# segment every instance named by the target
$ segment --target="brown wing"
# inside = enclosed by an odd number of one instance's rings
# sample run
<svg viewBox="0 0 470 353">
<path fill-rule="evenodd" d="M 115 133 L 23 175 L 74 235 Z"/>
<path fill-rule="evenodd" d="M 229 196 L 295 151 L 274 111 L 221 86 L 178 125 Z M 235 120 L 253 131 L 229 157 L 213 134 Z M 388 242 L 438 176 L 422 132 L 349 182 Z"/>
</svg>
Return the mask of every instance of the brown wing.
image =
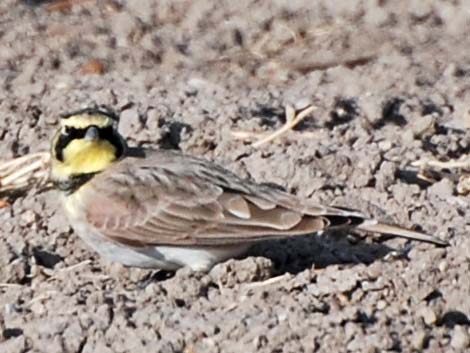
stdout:
<svg viewBox="0 0 470 353">
<path fill-rule="evenodd" d="M 216 245 L 252 242 L 272 238 L 311 233 L 320 231 L 331 225 L 356 225 L 363 221 L 362 214 L 353 211 L 313 205 L 306 205 L 293 196 L 274 188 L 245 181 L 218 166 L 207 161 L 166 151 L 148 153 L 147 158 L 123 160 L 103 173 L 98 175 L 81 191 L 88 222 L 100 230 L 103 235 L 122 243 L 135 246 L 154 244 L 181 245 Z"/>
</svg>

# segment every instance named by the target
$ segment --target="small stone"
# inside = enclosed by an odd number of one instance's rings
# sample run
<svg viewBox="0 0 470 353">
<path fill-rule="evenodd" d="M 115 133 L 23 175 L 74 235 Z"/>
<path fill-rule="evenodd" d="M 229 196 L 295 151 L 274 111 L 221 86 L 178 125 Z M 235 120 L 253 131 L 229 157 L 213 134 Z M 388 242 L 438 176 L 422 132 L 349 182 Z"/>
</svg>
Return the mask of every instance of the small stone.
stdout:
<svg viewBox="0 0 470 353">
<path fill-rule="evenodd" d="M 360 107 L 362 112 L 365 119 L 369 124 L 373 126 L 379 124 L 382 115 L 381 112 L 381 108 L 377 102 L 377 98 L 373 96 L 364 96 L 359 99 L 358 104 Z"/>
<path fill-rule="evenodd" d="M 470 346 L 470 337 L 465 327 L 458 325 L 454 328 L 453 334 L 452 332 L 450 344 L 453 348 L 461 350 L 466 348 Z"/>
<path fill-rule="evenodd" d="M 47 312 L 47 310 L 45 306 L 42 302 L 38 301 L 35 301 L 30 307 L 31 312 L 32 312 L 38 316 L 43 315 Z"/>
<path fill-rule="evenodd" d="M 87 62 L 81 66 L 79 70 L 81 74 L 86 75 L 103 75 L 105 72 L 105 67 L 104 62 L 98 59 L 92 59 Z"/>
<path fill-rule="evenodd" d="M 12 314 L 18 311 L 18 309 L 15 304 L 11 303 L 6 303 L 4 306 L 4 315 L 7 316 Z M 1 320 L 1 316 L 0 318 Z"/>
<path fill-rule="evenodd" d="M 35 222 L 36 218 L 36 214 L 32 211 L 30 210 L 26 210 L 21 216 L 21 221 L 22 225 L 27 226 L 28 226 Z"/>
<path fill-rule="evenodd" d="M 401 136 L 402 140 L 402 144 L 409 145 L 413 143 L 415 138 L 413 131 L 410 128 L 409 130 L 405 130 Z"/>
<path fill-rule="evenodd" d="M 459 181 L 457 186 L 457 190 L 458 194 L 463 195 L 468 195 L 470 192 L 470 177 L 467 175 L 462 175 L 461 177 L 460 175 Z"/>
<path fill-rule="evenodd" d="M 425 331 L 423 330 L 419 330 L 415 332 L 414 333 L 411 339 L 411 343 L 413 347 L 414 348 L 419 351 L 421 351 L 424 347 L 426 343 L 427 339 L 427 335 Z"/>
<path fill-rule="evenodd" d="M 253 340 L 253 344 L 256 350 L 258 350 L 264 347 L 268 344 L 268 340 L 266 336 L 265 335 L 261 335 L 254 338 L 256 339 Z"/>
<path fill-rule="evenodd" d="M 384 161 L 380 166 L 378 173 L 376 175 L 376 181 L 377 189 L 380 191 L 385 191 L 388 187 L 394 183 L 396 179 L 395 176 L 397 172 L 397 166 L 393 163 L 388 161 Z"/>
<path fill-rule="evenodd" d="M 134 16 L 127 12 L 123 11 L 118 13 L 113 14 L 110 19 L 111 26 L 116 39 L 117 45 L 123 47 L 127 46 L 130 42 L 129 41 L 132 34 L 138 26 L 137 20 Z"/>
<path fill-rule="evenodd" d="M 126 6 L 128 9 L 128 11 L 134 14 L 141 20 L 146 23 L 151 24 L 152 22 L 152 16 L 154 12 L 155 2 L 152 0 L 141 0 L 137 2 L 129 2 Z"/>
<path fill-rule="evenodd" d="M 158 110 L 154 109 L 149 109 L 147 113 L 146 125 L 150 133 L 154 133 L 158 130 L 159 126 L 159 120 L 161 116 L 160 112 Z"/>
<path fill-rule="evenodd" d="M 378 144 L 379 149 L 384 152 L 389 151 L 392 147 L 393 146 L 391 141 L 387 140 L 382 140 L 384 141 L 380 141 Z"/>
<path fill-rule="evenodd" d="M 454 77 L 456 73 L 458 70 L 458 66 L 454 63 L 449 63 L 446 67 L 443 72 L 443 77 L 450 78 Z"/>
<path fill-rule="evenodd" d="M 432 325 L 436 323 L 437 321 L 437 316 L 435 312 L 432 308 L 428 307 L 424 307 L 420 312 L 420 315 L 423 319 L 426 324 L 428 325 Z"/>
<path fill-rule="evenodd" d="M 192 77 L 187 81 L 187 85 L 186 89 L 194 93 L 198 92 L 199 90 L 206 89 L 210 86 L 210 82 L 202 78 L 198 77 Z"/>
<path fill-rule="evenodd" d="M 360 351 L 364 346 L 364 342 L 358 337 L 360 336 L 356 336 L 348 343 L 346 347 L 347 351 L 350 351 L 355 352 Z"/>
<path fill-rule="evenodd" d="M 139 114 L 137 109 L 132 108 L 123 111 L 120 115 L 119 125 L 119 129 L 121 133 L 125 136 L 133 136 L 139 131 L 140 127 Z"/>
<path fill-rule="evenodd" d="M 249 257 L 242 260 L 235 260 L 233 259 L 217 265 L 210 271 L 210 276 L 213 281 L 229 288 L 234 286 L 239 283 L 259 282 L 264 281 L 272 277 L 273 266 L 273 262 L 269 259 L 261 257 Z"/>
<path fill-rule="evenodd" d="M 359 330 L 357 324 L 352 322 L 347 322 L 344 329 L 345 329 L 345 334 L 348 339 L 348 340 L 356 336 Z"/>
<path fill-rule="evenodd" d="M 454 191 L 454 185 L 452 181 L 446 178 L 445 178 L 435 183 L 430 187 L 428 189 L 428 193 L 431 195 L 437 196 L 439 198 L 443 200 L 448 200 L 448 198 L 452 196 Z"/>
<path fill-rule="evenodd" d="M 2 352 L 8 352 L 15 353 L 24 352 L 28 350 L 27 337 L 26 339 L 25 335 L 22 335 L 18 337 L 12 337 L 8 339 L 3 342 L 1 342 L 1 348 Z"/>
<path fill-rule="evenodd" d="M 435 124 L 436 118 L 432 115 L 425 115 L 420 118 L 413 121 L 410 125 L 410 129 L 413 133 L 414 137 L 419 137 L 425 133 L 425 132 L 433 130 Z"/>
<path fill-rule="evenodd" d="M 421 1 L 411 1 L 409 5 L 409 10 L 412 16 L 417 20 L 422 20 L 426 18 L 432 11 L 432 7 L 429 2 Z"/>
<path fill-rule="evenodd" d="M 382 310 L 386 308 L 388 306 L 387 302 L 383 300 L 380 300 L 378 301 L 376 306 L 378 310 Z"/>
<path fill-rule="evenodd" d="M 383 269 L 380 263 L 379 262 L 375 262 L 368 266 L 366 274 L 367 274 L 367 278 L 370 280 L 375 280 L 378 278 L 380 278 L 382 273 Z"/>
<path fill-rule="evenodd" d="M 440 272 L 445 272 L 448 268 L 448 262 L 445 260 L 443 260 L 439 263 L 438 268 Z"/>
</svg>

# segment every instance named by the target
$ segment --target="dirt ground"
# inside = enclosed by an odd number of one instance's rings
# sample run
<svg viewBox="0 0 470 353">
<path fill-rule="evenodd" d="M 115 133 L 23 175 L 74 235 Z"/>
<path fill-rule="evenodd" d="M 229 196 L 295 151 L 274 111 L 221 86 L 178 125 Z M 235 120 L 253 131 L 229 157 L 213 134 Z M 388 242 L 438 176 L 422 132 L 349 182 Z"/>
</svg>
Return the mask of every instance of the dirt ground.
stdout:
<svg viewBox="0 0 470 353">
<path fill-rule="evenodd" d="M 120 131 L 134 144 L 174 148 L 213 159 L 240 174 L 262 182 L 273 182 L 300 196 L 329 204 L 355 207 L 379 219 L 414 227 L 448 240 L 449 248 L 371 236 L 360 241 L 346 234 L 312 236 L 257 245 L 247 257 L 217 265 L 208 275 L 182 269 L 174 274 L 123 267 L 101 259 L 80 241 L 65 221 L 54 191 L 38 193 L 34 190 L 10 200 L 11 205 L 0 208 L 0 352 L 187 352 L 470 352 L 470 250 L 469 197 L 457 192 L 459 170 L 453 170 L 435 183 L 419 179 L 410 163 L 423 158 L 446 160 L 470 154 L 470 2 L 465 0 L 446 1 L 398 0 L 341 1 L 319 0 L 233 1 L 33 1 L 3 0 L 0 4 L 0 151 L 4 159 L 47 149 L 60 113 L 94 105 L 106 105 L 121 113 Z M 293 131 L 259 148 L 235 137 L 234 132 L 272 132 L 285 122 L 284 109 L 287 104 L 299 109 L 312 102 L 318 109 Z"/>
</svg>

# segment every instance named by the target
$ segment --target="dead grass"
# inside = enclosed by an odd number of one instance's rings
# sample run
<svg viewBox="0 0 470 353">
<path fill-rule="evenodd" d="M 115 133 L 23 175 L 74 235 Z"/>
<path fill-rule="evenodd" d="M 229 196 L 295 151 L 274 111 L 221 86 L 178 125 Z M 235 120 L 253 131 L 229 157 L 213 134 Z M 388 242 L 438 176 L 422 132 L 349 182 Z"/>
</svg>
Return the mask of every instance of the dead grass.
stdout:
<svg viewBox="0 0 470 353">
<path fill-rule="evenodd" d="M 239 139 L 247 140 L 248 139 L 256 139 L 257 141 L 252 143 L 252 147 L 258 148 L 267 143 L 279 138 L 283 135 L 290 131 L 314 111 L 318 108 L 313 105 L 309 105 L 297 113 L 292 106 L 288 105 L 285 108 L 286 123 L 283 126 L 271 133 L 262 133 L 242 131 L 232 131 L 231 133 L 234 138 Z"/>
<path fill-rule="evenodd" d="M 418 178 L 432 183 L 436 181 L 435 175 L 444 177 L 451 175 L 453 180 L 457 180 L 456 190 L 458 194 L 465 195 L 470 194 L 470 156 L 465 155 L 457 159 L 452 159 L 448 161 L 441 161 L 433 159 L 423 159 L 413 162 L 411 166 L 419 168 L 419 170 L 417 174 Z M 442 172 L 446 170 L 446 173 Z"/>
<path fill-rule="evenodd" d="M 0 161 L 0 197 L 5 197 L 14 192 L 37 185 L 42 187 L 47 185 L 49 181 L 49 172 L 50 154 L 47 152 L 41 152 L 27 155 L 10 160 L 4 161 Z M 3 199 L 1 204 L 5 206 L 5 202 Z"/>
</svg>

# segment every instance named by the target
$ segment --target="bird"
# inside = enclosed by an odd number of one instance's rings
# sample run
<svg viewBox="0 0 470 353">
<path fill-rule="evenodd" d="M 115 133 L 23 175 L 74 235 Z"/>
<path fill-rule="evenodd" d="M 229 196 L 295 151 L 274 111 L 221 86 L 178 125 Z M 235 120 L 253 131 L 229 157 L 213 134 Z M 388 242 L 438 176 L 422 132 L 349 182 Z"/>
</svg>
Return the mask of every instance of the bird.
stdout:
<svg viewBox="0 0 470 353">
<path fill-rule="evenodd" d="M 64 211 L 75 233 L 101 256 L 126 266 L 174 271 L 182 267 L 188 267 L 195 271 L 208 271 L 216 264 L 241 255 L 257 242 L 318 233 L 337 228 L 356 229 L 368 232 L 382 233 L 447 247 L 447 242 L 436 237 L 392 224 L 386 224 L 370 218 L 359 211 L 347 208 L 317 204 L 298 197 L 270 184 L 261 184 L 240 177 L 211 160 L 185 154 L 176 150 L 129 147 L 125 139 L 118 131 L 119 116 L 110 109 L 92 107 L 64 114 L 59 118 L 59 128 L 52 140 L 50 176 L 54 186 L 60 192 Z"/>
</svg>

